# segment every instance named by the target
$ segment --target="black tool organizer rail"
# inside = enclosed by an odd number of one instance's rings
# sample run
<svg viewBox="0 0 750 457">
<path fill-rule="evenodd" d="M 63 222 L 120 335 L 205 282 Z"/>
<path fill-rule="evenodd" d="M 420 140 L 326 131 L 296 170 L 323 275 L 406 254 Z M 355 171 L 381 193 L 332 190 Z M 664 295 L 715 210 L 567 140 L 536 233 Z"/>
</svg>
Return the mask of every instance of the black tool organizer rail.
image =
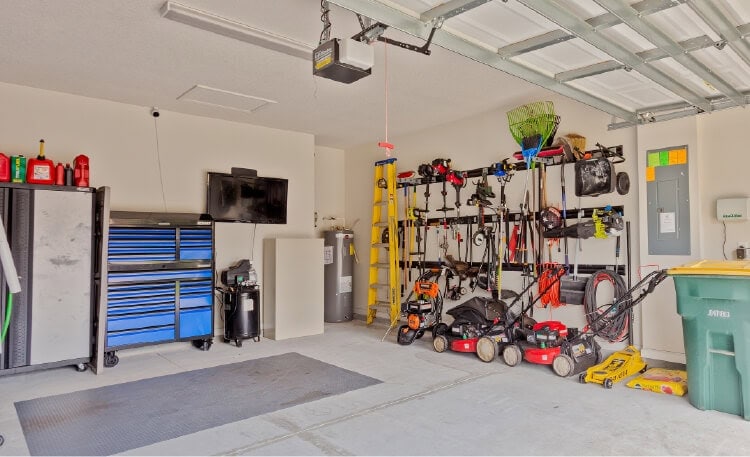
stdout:
<svg viewBox="0 0 750 457">
<path fill-rule="evenodd" d="M 513 171 L 523 171 L 528 170 L 526 163 L 522 161 L 510 162 L 508 160 L 494 163 L 486 167 L 481 167 L 462 171 L 464 178 L 473 178 L 482 177 L 485 170 L 488 177 L 493 175 L 498 171 L 498 165 L 510 166 Z M 625 161 L 623 154 L 623 146 L 619 145 L 606 148 L 586 151 L 584 154 L 588 154 L 591 158 L 607 158 L 612 159 L 613 164 L 621 163 Z M 397 182 L 397 188 L 401 188 L 409 186 L 416 186 L 425 184 L 440 183 L 445 182 L 445 176 L 439 176 L 409 178 L 409 182 Z M 537 158 L 538 165 L 551 166 L 555 166 L 562 165 L 562 156 L 552 156 L 544 158 Z M 573 160 L 565 164 L 571 164 L 575 163 Z"/>
</svg>

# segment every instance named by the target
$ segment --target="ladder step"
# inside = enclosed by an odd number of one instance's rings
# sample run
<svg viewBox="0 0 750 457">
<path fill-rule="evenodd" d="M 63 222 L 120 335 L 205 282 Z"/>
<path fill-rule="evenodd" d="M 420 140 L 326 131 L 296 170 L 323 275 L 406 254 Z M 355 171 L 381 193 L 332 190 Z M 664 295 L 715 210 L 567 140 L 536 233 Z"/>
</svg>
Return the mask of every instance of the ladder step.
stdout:
<svg viewBox="0 0 750 457">
<path fill-rule="evenodd" d="M 388 248 L 390 247 L 389 243 L 373 243 L 372 246 L 375 247 L 381 247 Z"/>
<path fill-rule="evenodd" d="M 371 289 L 372 288 L 388 288 L 390 287 L 389 284 L 381 283 L 374 283 L 370 284 Z"/>
<path fill-rule="evenodd" d="M 377 202 L 373 203 L 373 206 L 386 206 L 388 203 L 388 201 L 379 201 L 381 202 Z"/>
<path fill-rule="evenodd" d="M 371 267 L 382 268 L 386 269 L 390 267 L 390 264 L 386 263 L 374 263 L 370 265 Z"/>
<path fill-rule="evenodd" d="M 386 308 L 390 308 L 390 303 L 385 301 L 378 301 L 370 305 L 370 307 Z"/>
<path fill-rule="evenodd" d="M 377 227 L 387 227 L 389 226 L 389 222 L 377 222 L 373 224 L 373 225 Z"/>
</svg>

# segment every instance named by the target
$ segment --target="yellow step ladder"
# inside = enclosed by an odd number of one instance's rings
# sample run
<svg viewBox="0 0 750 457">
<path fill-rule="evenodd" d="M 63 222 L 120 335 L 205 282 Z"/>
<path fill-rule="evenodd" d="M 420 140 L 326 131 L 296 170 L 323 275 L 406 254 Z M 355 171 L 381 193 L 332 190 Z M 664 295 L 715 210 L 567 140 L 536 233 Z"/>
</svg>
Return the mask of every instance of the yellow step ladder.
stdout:
<svg viewBox="0 0 750 457">
<path fill-rule="evenodd" d="M 367 324 L 371 324 L 376 317 L 378 308 L 388 309 L 391 324 L 398 321 L 400 317 L 400 290 L 398 268 L 398 250 L 396 168 L 396 157 L 375 162 L 371 240 L 369 280 Z M 388 243 L 383 242 L 383 232 L 386 228 L 388 232 Z"/>
</svg>

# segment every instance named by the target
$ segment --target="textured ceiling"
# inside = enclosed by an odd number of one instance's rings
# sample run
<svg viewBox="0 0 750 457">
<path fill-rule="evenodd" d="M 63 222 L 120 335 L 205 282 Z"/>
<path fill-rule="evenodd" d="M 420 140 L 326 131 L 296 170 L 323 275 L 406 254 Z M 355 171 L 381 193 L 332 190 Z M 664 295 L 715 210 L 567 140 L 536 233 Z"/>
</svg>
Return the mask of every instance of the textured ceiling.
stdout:
<svg viewBox="0 0 750 457">
<path fill-rule="evenodd" d="M 376 42 L 373 74 L 348 86 L 312 75 L 312 62 L 163 18 L 159 12 L 165 0 L 104 1 L 100 0 L 0 0 L 0 81 L 186 113 L 315 134 L 316 144 L 344 148 L 385 139 L 385 76 L 388 72 L 389 139 L 396 144 L 400 135 L 448 123 L 477 114 L 548 97 L 549 91 L 433 44 L 431 57 Z M 470 4 L 477 7 L 445 21 L 435 40 L 464 54 L 483 53 L 490 64 L 513 72 L 633 122 L 652 122 L 651 111 L 680 110 L 687 115 L 707 111 L 730 99 L 723 107 L 747 103 L 750 83 L 750 0 L 450 0 L 449 5 Z M 319 0 L 179 0 L 181 4 L 316 47 L 321 29 Z M 633 15 L 633 8 L 651 9 L 634 19 L 654 28 L 674 43 L 704 42 L 686 56 L 680 51 L 647 60 L 642 55 L 660 54 L 660 49 L 629 25 L 612 23 L 589 32 L 587 22 L 607 12 L 604 7 Z M 418 17 L 444 0 L 330 0 L 354 9 L 363 8 L 430 30 Z M 564 9 L 573 14 L 579 30 L 543 48 L 510 55 L 503 54 L 519 42 L 559 32 Z M 697 13 L 700 4 L 716 7 L 727 18 L 736 37 L 721 45 L 721 38 Z M 332 37 L 347 38 L 360 30 L 354 13 L 332 5 Z M 421 40 L 389 27 L 384 36 L 420 45 Z M 215 100 L 224 100 L 230 107 L 215 106 Z M 445 41 L 443 35 L 449 34 L 458 40 Z"/>
<path fill-rule="evenodd" d="M 0 27 L 0 81 L 173 111 L 316 134 L 316 144 L 343 148 L 384 139 L 384 44 L 376 44 L 376 62 L 372 75 L 349 86 L 313 76 L 310 62 L 162 18 L 159 11 L 165 0 L 104 1 L 96 0 L 3 0 Z M 397 143 L 398 136 L 506 106 L 544 97 L 550 92 L 435 46 L 430 57 L 393 47 L 387 49 L 389 81 L 389 140 Z M 318 0 L 181 0 L 183 4 L 316 46 L 321 28 Z M 250 113 L 177 99 L 196 85 L 214 88 L 275 101 Z M 359 26 L 353 13 L 332 6 L 333 37 L 346 37 L 357 33 Z M 418 40 L 390 29 L 385 36 L 419 44 Z"/>
</svg>

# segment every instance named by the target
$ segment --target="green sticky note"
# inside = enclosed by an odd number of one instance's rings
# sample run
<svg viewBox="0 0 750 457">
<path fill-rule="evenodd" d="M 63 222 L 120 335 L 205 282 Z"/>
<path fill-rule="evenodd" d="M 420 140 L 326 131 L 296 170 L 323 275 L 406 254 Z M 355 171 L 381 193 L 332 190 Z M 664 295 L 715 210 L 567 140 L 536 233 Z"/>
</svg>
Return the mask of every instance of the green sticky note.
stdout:
<svg viewBox="0 0 750 457">
<path fill-rule="evenodd" d="M 668 166 L 669 164 L 669 151 L 661 151 L 659 154 L 659 161 L 661 166 Z"/>
<path fill-rule="evenodd" d="M 648 154 L 647 165 L 648 167 L 652 167 L 659 166 L 660 162 L 660 156 L 659 152 L 652 152 Z"/>
</svg>

